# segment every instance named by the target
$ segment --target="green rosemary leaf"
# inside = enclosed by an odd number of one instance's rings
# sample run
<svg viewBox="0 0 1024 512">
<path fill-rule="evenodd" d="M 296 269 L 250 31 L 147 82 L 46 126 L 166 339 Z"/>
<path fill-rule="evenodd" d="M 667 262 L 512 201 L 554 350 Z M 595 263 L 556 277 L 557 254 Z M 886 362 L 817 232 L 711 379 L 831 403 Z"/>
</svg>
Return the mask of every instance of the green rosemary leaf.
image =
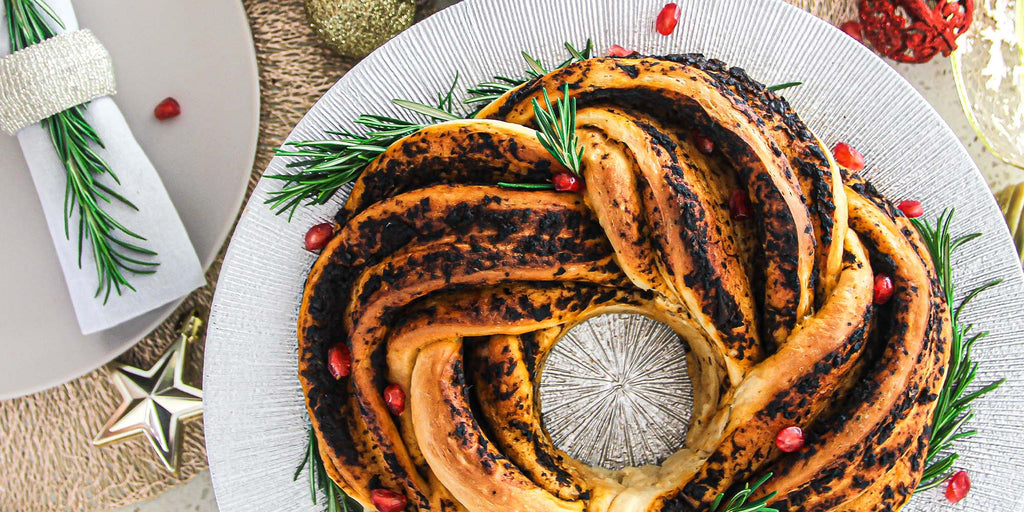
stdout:
<svg viewBox="0 0 1024 512">
<path fill-rule="evenodd" d="M 1002 279 L 991 281 L 973 290 L 964 298 L 962 300 L 960 304 L 956 309 L 954 315 L 958 318 L 965 307 L 975 298 L 981 293 L 989 289 L 1002 283 Z"/>
<path fill-rule="evenodd" d="M 779 84 L 775 85 L 769 86 L 766 88 L 771 91 L 775 92 L 804 84 L 801 82 L 787 82 Z"/>
<path fill-rule="evenodd" d="M 567 42 L 564 43 L 566 50 L 570 53 L 571 57 L 569 61 L 566 65 L 571 62 L 576 62 L 586 60 L 590 58 L 593 51 L 593 43 L 591 39 L 588 39 L 583 50 L 577 50 L 571 43 Z M 564 66 L 558 66 L 563 68 Z"/>
<path fill-rule="evenodd" d="M 987 385 L 952 402 L 951 406 L 958 409 L 963 408 L 978 398 L 993 391 L 1004 383 L 1006 379 L 1000 379 L 1000 380 L 992 382 Z"/>
<path fill-rule="evenodd" d="M 460 119 L 461 117 L 444 110 L 419 103 L 406 100 L 395 99 L 391 101 L 397 105 L 408 110 L 419 113 L 437 121 L 448 121 Z"/>
<path fill-rule="evenodd" d="M 496 185 L 503 188 L 515 189 L 538 190 L 548 190 L 553 189 L 553 185 L 549 183 L 518 183 L 500 182 Z"/>
<path fill-rule="evenodd" d="M 521 51 L 521 55 L 527 63 L 528 68 L 527 73 L 534 77 L 541 76 L 547 73 L 547 71 L 539 59 L 535 58 L 525 51 Z"/>
</svg>

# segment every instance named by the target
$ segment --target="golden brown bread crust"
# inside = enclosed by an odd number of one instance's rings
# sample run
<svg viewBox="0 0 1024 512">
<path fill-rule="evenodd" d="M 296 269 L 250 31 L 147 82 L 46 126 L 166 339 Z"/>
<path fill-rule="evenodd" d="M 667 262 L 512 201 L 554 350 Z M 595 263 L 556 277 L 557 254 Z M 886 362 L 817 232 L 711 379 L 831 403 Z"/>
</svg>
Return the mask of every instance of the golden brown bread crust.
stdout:
<svg viewBox="0 0 1024 512">
<path fill-rule="evenodd" d="M 535 392 L 532 370 L 537 359 L 545 356 L 541 351 L 536 337 L 555 337 L 561 329 L 553 328 L 519 335 L 496 335 L 467 348 L 465 356 L 467 377 L 475 392 L 481 421 L 491 435 L 491 441 L 533 482 L 563 500 L 576 500 L 588 487 L 571 458 L 556 448 L 543 428 L 539 411 L 539 399 Z"/>
<path fill-rule="evenodd" d="M 645 121 L 615 109 L 583 109 L 578 118 L 578 124 L 600 132 L 618 147 L 587 155 L 588 159 L 599 159 L 616 152 L 628 154 L 627 165 L 634 173 L 640 208 L 607 202 L 603 190 L 627 188 L 610 181 L 590 187 L 587 195 L 606 232 L 626 232 L 628 236 L 608 235 L 621 238 L 612 245 L 617 248 L 634 247 L 637 239 L 652 245 L 651 258 L 660 273 L 649 278 L 655 288 L 675 298 L 702 321 L 705 329 L 733 365 L 730 373 L 735 377 L 762 358 L 753 306 L 754 302 L 748 275 L 738 257 L 733 226 L 723 197 L 708 194 L 703 180 L 696 178 L 697 159 L 707 163 L 700 153 L 679 143 L 650 121 Z M 631 226 L 636 230 L 646 227 L 646 233 L 638 239 L 631 238 L 623 226 Z M 594 178 L 603 168 L 588 169 L 586 175 Z M 627 254 L 619 254 L 619 262 L 635 261 Z"/>
<path fill-rule="evenodd" d="M 738 171 L 740 180 L 747 187 L 759 217 L 766 220 L 761 225 L 765 269 L 764 332 L 779 344 L 811 307 L 813 300 L 812 274 L 814 269 L 815 243 L 807 206 L 803 203 L 797 173 L 770 132 L 765 129 L 751 106 L 715 83 L 711 76 L 695 67 L 657 59 L 591 59 L 556 71 L 530 82 L 484 108 L 477 116 L 498 118 L 519 124 L 530 124 L 534 120 L 531 102 L 545 91 L 555 98 L 563 84 L 569 84 L 570 93 L 582 107 L 596 102 L 638 109 L 648 117 L 679 123 L 683 122 L 706 133 L 726 148 L 724 154 Z"/>
<path fill-rule="evenodd" d="M 929 256 L 907 220 L 860 177 L 844 174 L 781 97 L 720 62 L 687 55 L 663 58 L 591 59 L 535 79 L 481 110 L 481 119 L 437 124 L 394 144 L 361 175 L 345 208 L 338 215 L 339 229 L 310 271 L 299 318 L 300 378 L 329 475 L 366 506 L 372 489 L 385 488 L 406 494 L 409 510 L 704 511 L 715 496 L 771 470 L 776 475 L 758 493 L 779 492 L 772 506 L 781 510 L 896 510 L 907 500 L 920 476 L 934 400 L 946 364 L 949 322 Z M 686 447 L 657 468 L 617 472 L 586 467 L 555 448 L 543 428 L 535 391 L 546 351 L 565 330 L 591 316 L 613 311 L 639 312 L 669 324 L 691 348 L 688 361 L 696 396 Z M 531 101 L 545 90 L 555 99 L 564 83 L 579 103 L 577 130 L 584 148 L 584 194 L 504 189 L 497 182 L 544 182 L 558 166 L 533 135 Z M 325 366 L 327 348 L 347 342 L 353 353 L 352 376 L 335 382 Z M 793 423 L 806 429 L 809 445 L 799 453 L 782 454 L 773 445 L 776 432 Z M 891 274 L 897 293 L 885 307 L 871 304 L 873 273 Z M 405 389 L 411 405 L 399 416 L 390 414 L 380 394 L 389 382 Z M 754 204 L 755 218 L 740 222 L 729 217 L 729 196 L 744 189 Z M 690 138 L 694 130 L 709 136 L 718 148 L 712 156 L 699 153 Z"/>
<path fill-rule="evenodd" d="M 511 510 L 526 512 L 583 512 L 585 504 L 578 500 L 571 501 L 559 499 L 535 484 L 490 443 L 474 418 L 467 395 L 460 340 L 433 343 L 420 352 L 413 374 L 412 387 L 425 390 L 412 396 L 411 407 L 416 434 L 423 444 L 424 453 L 434 473 L 467 509 L 491 512 L 504 512 Z"/>
</svg>

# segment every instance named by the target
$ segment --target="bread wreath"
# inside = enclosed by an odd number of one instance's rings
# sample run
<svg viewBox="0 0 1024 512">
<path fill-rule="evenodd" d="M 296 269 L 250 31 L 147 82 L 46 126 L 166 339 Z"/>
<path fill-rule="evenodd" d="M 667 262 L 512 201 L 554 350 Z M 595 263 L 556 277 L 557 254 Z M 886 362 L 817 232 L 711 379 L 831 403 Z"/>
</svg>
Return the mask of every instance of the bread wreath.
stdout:
<svg viewBox="0 0 1024 512">
<path fill-rule="evenodd" d="M 933 265 L 910 223 L 862 178 L 844 173 L 784 100 L 737 69 L 693 54 L 658 58 L 598 58 L 575 63 L 524 84 L 484 108 L 475 119 L 434 124 L 395 143 L 362 173 L 337 220 L 339 228 L 310 271 L 299 316 L 300 379 L 329 476 L 371 510 L 370 491 L 380 487 L 405 494 L 409 510 L 525 511 L 704 511 L 718 494 L 769 471 L 775 474 L 757 493 L 779 492 L 770 505 L 781 510 L 895 510 L 905 503 L 919 480 L 928 443 L 927 429 L 947 355 L 950 316 L 939 292 Z M 685 446 L 660 465 L 614 471 L 589 467 L 555 448 L 542 426 L 536 391 L 546 354 L 569 328 L 591 317 L 611 312 L 635 312 L 669 324 L 689 346 L 688 365 L 696 396 Z M 577 132 L 584 147 L 583 194 L 502 188 L 498 182 L 546 182 L 560 166 L 535 137 L 531 100 L 545 92 L 557 99 L 565 83 L 578 103 Z M 326 366 L 327 350 L 336 343 L 347 343 L 353 355 L 351 376 L 335 381 Z M 786 455 L 773 446 L 777 432 L 788 425 L 799 425 L 809 434 L 806 448 Z M 406 390 L 410 405 L 398 417 L 389 413 L 381 393 L 391 382 Z M 728 205 L 733 190 L 745 190 L 755 210 L 753 220 L 732 220 Z M 884 307 L 872 303 L 874 273 L 891 275 L 896 293 Z M 712 138 L 718 151 L 705 156 L 691 142 L 694 130 Z"/>
</svg>

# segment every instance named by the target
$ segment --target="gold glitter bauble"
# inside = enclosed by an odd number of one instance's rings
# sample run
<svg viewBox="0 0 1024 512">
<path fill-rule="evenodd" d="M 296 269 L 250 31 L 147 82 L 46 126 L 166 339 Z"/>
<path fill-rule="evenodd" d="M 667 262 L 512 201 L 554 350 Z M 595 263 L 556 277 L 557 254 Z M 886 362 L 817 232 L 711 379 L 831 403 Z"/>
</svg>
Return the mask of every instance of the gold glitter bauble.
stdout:
<svg viewBox="0 0 1024 512">
<path fill-rule="evenodd" d="M 1024 263 L 1024 183 L 1010 186 L 1005 188 L 996 195 L 999 205 L 1006 220 L 1012 236 L 1018 249 L 1018 253 Z"/>
<path fill-rule="evenodd" d="M 413 21 L 416 7 L 414 1 L 400 0 L 306 0 L 306 10 L 312 27 L 320 39 L 324 41 L 328 47 L 346 57 L 362 58 L 410 26 Z"/>
</svg>

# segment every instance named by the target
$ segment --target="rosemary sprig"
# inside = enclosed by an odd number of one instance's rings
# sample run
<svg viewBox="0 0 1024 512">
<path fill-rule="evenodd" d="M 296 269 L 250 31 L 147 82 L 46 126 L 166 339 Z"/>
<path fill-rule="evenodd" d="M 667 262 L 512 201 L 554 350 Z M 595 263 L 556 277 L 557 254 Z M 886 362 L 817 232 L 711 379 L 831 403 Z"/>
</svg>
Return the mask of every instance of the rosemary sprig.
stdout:
<svg viewBox="0 0 1024 512">
<path fill-rule="evenodd" d="M 766 496 L 754 501 L 747 503 L 747 499 L 763 484 L 772 477 L 772 473 L 768 473 L 762 477 L 752 485 L 745 484 L 743 489 L 734 494 L 730 500 L 724 504 L 724 508 L 721 508 L 725 495 L 724 493 L 719 494 L 713 502 L 709 512 L 778 512 L 777 509 L 771 508 L 766 506 L 768 502 L 776 496 L 778 492 L 773 492 Z"/>
<path fill-rule="evenodd" d="M 275 153 L 279 156 L 301 158 L 288 164 L 286 168 L 299 168 L 298 173 L 268 175 L 267 178 L 284 181 L 284 185 L 281 189 L 270 193 L 266 203 L 279 213 L 288 212 L 290 218 L 301 204 L 313 205 L 324 204 L 343 186 L 356 178 L 363 169 L 394 142 L 421 129 L 426 125 L 384 116 L 362 115 L 354 122 L 370 129 L 362 134 L 329 130 L 327 134 L 341 137 L 336 139 L 298 141 L 287 143 L 294 149 L 276 148 Z"/>
<path fill-rule="evenodd" d="M 327 505 L 326 512 L 358 512 L 364 509 L 344 492 L 327 474 L 320 454 L 314 431 L 311 425 L 308 430 L 309 434 L 307 445 L 304 457 L 294 473 L 292 481 L 297 481 L 303 469 L 308 467 L 309 473 L 309 481 L 311 498 L 314 504 L 318 503 L 317 494 L 320 489 L 324 489 L 327 499 Z"/>
<path fill-rule="evenodd" d="M 562 97 L 552 104 L 546 89 L 543 91 L 544 107 L 540 105 L 537 99 L 533 99 L 532 104 L 538 128 L 538 138 L 544 148 L 554 156 L 557 161 L 576 175 L 581 176 L 583 148 L 579 146 L 579 139 L 576 133 L 576 118 L 577 110 L 575 98 L 570 97 L 568 84 L 564 84 L 562 90 Z"/>
<path fill-rule="evenodd" d="M 291 169 L 299 169 L 297 173 L 268 175 L 267 178 L 284 181 L 282 188 L 271 193 L 266 203 L 279 213 L 288 212 L 290 218 L 299 206 L 324 204 L 343 186 L 356 178 L 365 167 L 396 141 L 431 124 L 468 117 L 455 112 L 454 92 L 458 79 L 456 75 L 456 80 L 445 94 L 439 94 L 436 106 L 398 99 L 392 100 L 394 104 L 425 116 L 429 121 L 423 124 L 385 116 L 363 115 L 354 121 L 368 130 L 359 134 L 346 131 L 328 131 L 335 139 L 300 141 L 289 143 L 290 149 L 280 148 L 275 150 L 275 155 L 298 158 L 285 166 Z M 524 58 L 527 62 L 529 78 L 494 77 L 494 82 L 485 82 L 467 90 L 476 97 L 463 101 L 468 104 L 489 102 L 537 75 L 547 73 L 541 61 L 524 52 Z M 577 50 L 573 45 L 565 43 L 570 55 L 559 67 L 591 57 L 593 45 L 589 39 L 583 50 Z"/>
<path fill-rule="evenodd" d="M 371 115 L 362 115 L 354 121 L 368 129 L 365 133 L 357 134 L 345 131 L 327 131 L 340 139 L 300 141 L 288 143 L 293 149 L 277 148 L 274 153 L 279 156 L 299 158 L 285 166 L 299 169 L 298 173 L 268 175 L 267 178 L 286 182 L 281 189 L 270 193 L 266 203 L 279 213 L 288 212 L 290 219 L 298 207 L 304 203 L 308 205 L 324 204 L 344 185 L 354 180 L 364 168 L 395 142 L 432 124 L 462 118 L 454 112 L 454 91 L 459 79 L 457 75 L 446 94 L 438 94 L 437 107 L 405 100 L 395 99 L 393 103 L 403 108 L 426 116 L 431 121 L 425 124 L 385 116 Z"/>
<path fill-rule="evenodd" d="M 468 105 L 479 104 L 481 107 L 499 98 L 508 92 L 532 79 L 548 73 L 542 62 L 525 51 L 521 53 L 528 67 L 526 72 L 527 76 L 523 78 L 513 78 L 499 75 L 493 76 L 491 80 L 483 82 L 466 90 L 471 96 L 462 102 Z M 559 69 L 573 63 L 589 59 L 593 56 L 594 47 L 592 40 L 588 39 L 582 50 L 567 42 L 563 44 L 570 56 L 554 68 Z"/>
<path fill-rule="evenodd" d="M 542 107 L 536 98 L 532 100 L 532 105 L 536 123 L 538 127 L 537 136 L 542 146 L 564 167 L 568 169 L 577 177 L 581 176 L 583 149 L 579 144 L 579 139 L 575 131 L 577 107 L 575 98 L 570 97 L 568 84 L 564 84 L 562 90 L 562 97 L 552 104 L 546 88 L 543 92 L 544 105 Z M 498 185 L 505 188 L 538 190 L 554 188 L 552 184 L 513 183 L 499 182 Z"/>
<path fill-rule="evenodd" d="M 960 317 L 966 306 L 981 293 L 1001 283 L 1001 280 L 993 280 L 971 291 L 957 307 L 953 308 L 955 287 L 952 277 L 952 257 L 955 251 L 967 243 L 980 237 L 980 232 L 955 238 L 949 233 L 954 211 L 948 209 L 940 215 L 933 227 L 928 221 L 919 218 L 911 219 L 932 256 L 946 301 L 950 308 L 952 327 L 952 335 L 947 373 L 939 394 L 932 421 L 932 434 L 925 462 L 925 468 L 917 490 L 925 490 L 938 486 L 950 476 L 953 466 L 959 455 L 953 451 L 955 442 L 975 435 L 977 430 L 963 430 L 964 425 L 974 417 L 970 403 L 995 389 L 1005 380 L 994 381 L 968 394 L 967 390 L 976 378 L 978 363 L 972 360 L 971 350 L 976 342 L 987 336 L 988 332 L 971 333 L 972 326 L 963 323 Z"/>
<path fill-rule="evenodd" d="M 85 119 L 84 114 L 86 107 L 84 103 L 42 120 L 41 126 L 49 133 L 54 148 L 65 168 L 67 176 L 64 206 L 65 237 L 70 240 L 69 224 L 74 212 L 78 212 L 78 267 L 82 266 L 83 250 L 87 240 L 93 254 L 97 280 L 96 298 L 103 294 L 105 304 L 113 291 L 121 295 L 122 287 L 135 291 L 125 274 L 152 274 L 159 263 L 140 259 L 158 255 L 130 239 L 145 242 L 146 238 L 128 229 L 103 209 L 103 203 L 110 204 L 116 201 L 138 210 L 136 206 L 112 188 L 98 179 L 106 174 L 115 184 L 120 185 L 119 179 L 103 158 L 91 146 L 104 147 L 102 140 Z M 42 0 L 3 0 L 7 18 L 7 25 L 12 52 L 41 42 L 56 35 L 46 20 L 50 19 L 62 28 L 63 23 L 49 5 Z"/>
</svg>

